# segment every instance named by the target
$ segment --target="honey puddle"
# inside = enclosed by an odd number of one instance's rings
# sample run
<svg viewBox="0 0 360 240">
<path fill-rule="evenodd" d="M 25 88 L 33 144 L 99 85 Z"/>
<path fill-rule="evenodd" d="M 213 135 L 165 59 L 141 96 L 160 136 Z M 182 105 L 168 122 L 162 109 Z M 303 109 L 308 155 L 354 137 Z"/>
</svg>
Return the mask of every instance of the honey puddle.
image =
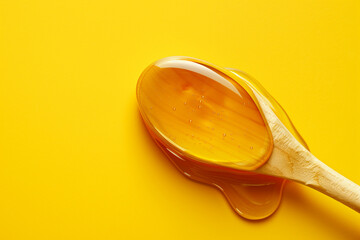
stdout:
<svg viewBox="0 0 360 240">
<path fill-rule="evenodd" d="M 262 219 L 272 214 L 279 205 L 285 180 L 278 178 L 257 174 L 249 171 L 256 169 L 267 161 L 272 152 L 273 142 L 271 133 L 252 91 L 257 91 L 268 103 L 279 118 L 294 136 L 307 148 L 306 144 L 296 130 L 287 115 L 281 107 L 266 91 L 258 82 L 246 74 L 238 70 L 221 68 L 201 60 L 185 57 L 170 57 L 158 61 L 148 67 L 141 76 L 138 83 L 137 94 L 140 111 L 148 130 L 159 146 L 180 171 L 191 179 L 215 186 L 222 191 L 235 211 L 244 218 L 251 219 Z"/>
</svg>

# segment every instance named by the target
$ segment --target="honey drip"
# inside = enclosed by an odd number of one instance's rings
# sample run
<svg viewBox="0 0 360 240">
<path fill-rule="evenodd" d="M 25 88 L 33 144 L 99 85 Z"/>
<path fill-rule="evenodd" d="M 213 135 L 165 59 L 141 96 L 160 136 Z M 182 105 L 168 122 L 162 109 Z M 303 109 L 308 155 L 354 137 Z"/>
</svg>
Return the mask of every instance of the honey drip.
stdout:
<svg viewBox="0 0 360 240">
<path fill-rule="evenodd" d="M 160 60 L 149 66 L 143 73 L 138 81 L 137 94 L 140 111 L 144 120 L 145 124 L 155 141 L 181 172 L 191 179 L 215 186 L 222 191 L 235 211 L 246 219 L 262 219 L 272 214 L 278 208 L 281 198 L 282 190 L 285 180 L 278 178 L 258 174 L 244 170 L 253 170 L 265 163 L 271 154 L 273 146 L 272 135 L 252 91 L 256 91 L 263 96 L 276 114 L 294 136 L 306 147 L 306 144 L 293 126 L 285 112 L 257 81 L 239 70 L 221 68 L 200 60 L 186 57 L 173 57 Z"/>
</svg>

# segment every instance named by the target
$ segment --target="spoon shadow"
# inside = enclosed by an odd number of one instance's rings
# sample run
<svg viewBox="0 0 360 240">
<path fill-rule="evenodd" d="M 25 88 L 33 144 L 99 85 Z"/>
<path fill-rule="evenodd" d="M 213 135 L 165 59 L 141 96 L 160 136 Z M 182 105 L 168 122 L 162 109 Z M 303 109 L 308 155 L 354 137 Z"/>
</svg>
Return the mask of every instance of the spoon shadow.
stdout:
<svg viewBox="0 0 360 240">
<path fill-rule="evenodd" d="M 325 206 L 315 203 L 303 193 L 302 186 L 296 183 L 288 181 L 285 184 L 282 201 L 287 201 L 299 208 L 301 208 L 302 212 L 308 215 L 309 219 L 316 220 L 320 226 L 332 232 L 343 239 L 360 239 L 360 228 L 354 224 L 350 225 L 348 224 L 349 220 L 339 217 L 334 211 L 330 210 Z M 137 116 L 138 120 L 137 122 L 144 133 L 144 139 L 148 145 L 152 147 L 154 154 L 161 159 L 168 160 L 161 150 L 156 144 L 147 129 L 139 111 L 137 111 Z M 255 224 L 259 224 L 271 221 L 271 218 L 279 212 L 278 210 L 267 218 L 259 220 L 250 220 L 240 217 L 238 218 L 249 223 Z M 168 168 L 168 166 L 172 165 L 170 161 L 160 161 L 162 168 Z M 213 188 L 207 184 L 190 179 L 191 180 L 202 185 Z M 177 172 L 175 167 L 172 167 L 174 173 Z M 235 215 L 240 216 L 237 214 L 233 211 Z"/>
<path fill-rule="evenodd" d="M 288 181 L 285 187 L 283 196 L 283 200 L 296 207 L 301 209 L 302 214 L 306 214 L 309 218 L 309 219 L 316 220 L 317 224 L 328 231 L 333 233 L 334 239 L 336 234 L 339 238 L 337 239 L 360 239 L 360 229 L 358 223 L 349 220 L 349 219 L 339 215 L 334 209 L 331 209 L 327 206 L 314 201 L 305 194 L 303 188 L 304 186 L 294 182 Z"/>
</svg>

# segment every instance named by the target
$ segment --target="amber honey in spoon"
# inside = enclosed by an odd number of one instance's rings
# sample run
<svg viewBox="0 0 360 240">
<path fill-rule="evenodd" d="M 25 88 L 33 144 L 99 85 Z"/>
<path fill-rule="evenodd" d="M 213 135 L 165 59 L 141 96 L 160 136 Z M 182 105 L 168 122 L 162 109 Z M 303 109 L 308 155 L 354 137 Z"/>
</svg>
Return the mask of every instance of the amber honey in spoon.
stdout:
<svg viewBox="0 0 360 240">
<path fill-rule="evenodd" d="M 235 69 L 227 69 L 218 67 L 201 60 L 185 57 L 170 57 L 158 61 L 151 65 L 142 73 L 137 86 L 137 94 L 140 111 L 146 126 L 156 142 L 177 167 L 188 177 L 218 187 L 225 195 L 236 212 L 247 219 L 261 219 L 272 214 L 279 205 L 284 178 L 288 178 L 301 182 L 303 176 L 293 176 L 277 170 L 278 159 L 283 159 L 287 151 L 282 155 L 278 153 L 284 144 L 278 142 L 281 134 L 274 125 L 273 116 L 277 119 L 288 134 L 302 150 L 307 151 L 307 146 L 292 124 L 284 111 L 259 83 L 244 73 Z M 281 167 L 285 169 L 290 167 L 281 163 Z M 268 118 L 272 119 L 270 126 Z M 266 163 L 270 159 L 271 164 Z"/>
</svg>

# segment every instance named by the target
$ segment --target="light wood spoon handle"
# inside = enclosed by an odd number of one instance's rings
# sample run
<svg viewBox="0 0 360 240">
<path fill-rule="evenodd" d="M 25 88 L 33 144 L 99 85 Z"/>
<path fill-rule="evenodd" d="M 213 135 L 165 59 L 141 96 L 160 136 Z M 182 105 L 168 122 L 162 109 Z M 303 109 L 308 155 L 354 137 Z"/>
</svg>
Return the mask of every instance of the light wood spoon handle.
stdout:
<svg viewBox="0 0 360 240">
<path fill-rule="evenodd" d="M 296 139 L 287 129 L 271 109 L 263 98 L 255 90 L 255 94 L 271 129 L 274 140 L 274 147 L 273 152 L 268 161 L 254 172 L 290 179 L 315 189 L 341 202 L 358 212 L 360 212 L 360 186 L 351 181 L 335 171 L 319 160 L 296 140 Z"/>
</svg>

